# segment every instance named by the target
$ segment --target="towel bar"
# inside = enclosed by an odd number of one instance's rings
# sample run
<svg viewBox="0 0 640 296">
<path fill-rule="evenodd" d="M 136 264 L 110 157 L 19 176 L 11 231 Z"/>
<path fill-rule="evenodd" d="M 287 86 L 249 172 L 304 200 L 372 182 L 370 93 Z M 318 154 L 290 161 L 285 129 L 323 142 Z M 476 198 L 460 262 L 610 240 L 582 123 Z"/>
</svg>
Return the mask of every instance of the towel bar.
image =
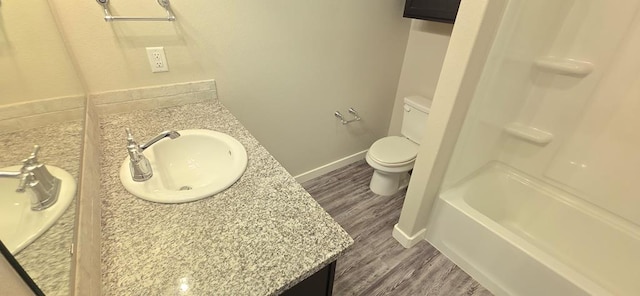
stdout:
<svg viewBox="0 0 640 296">
<path fill-rule="evenodd" d="M 109 0 L 95 0 L 103 7 L 104 13 L 104 19 L 106 22 L 119 21 L 175 21 L 176 19 L 172 12 L 170 8 L 170 4 L 169 0 L 157 0 L 157 3 L 162 7 L 166 9 L 167 15 L 166 17 L 135 17 L 119 16 L 115 16 L 111 15 L 108 5 L 109 5 Z"/>
</svg>

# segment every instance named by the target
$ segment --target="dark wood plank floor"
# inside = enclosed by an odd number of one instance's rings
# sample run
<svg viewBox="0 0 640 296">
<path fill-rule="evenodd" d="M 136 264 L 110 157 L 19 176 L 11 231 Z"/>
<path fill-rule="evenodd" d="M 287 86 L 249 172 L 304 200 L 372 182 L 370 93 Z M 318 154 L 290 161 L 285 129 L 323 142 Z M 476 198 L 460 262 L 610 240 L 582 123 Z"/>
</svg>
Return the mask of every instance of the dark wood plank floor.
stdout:
<svg viewBox="0 0 640 296">
<path fill-rule="evenodd" d="M 370 191 L 368 185 L 373 171 L 365 162 L 361 161 L 301 184 L 320 204 L 353 238 L 356 243 L 338 261 L 334 286 L 334 296 L 351 295 L 452 295 L 492 295 L 428 243 L 424 241 L 409 249 L 403 248 L 391 235 L 394 224 L 398 221 L 405 193 L 405 189 L 390 198 L 376 195 Z"/>
</svg>

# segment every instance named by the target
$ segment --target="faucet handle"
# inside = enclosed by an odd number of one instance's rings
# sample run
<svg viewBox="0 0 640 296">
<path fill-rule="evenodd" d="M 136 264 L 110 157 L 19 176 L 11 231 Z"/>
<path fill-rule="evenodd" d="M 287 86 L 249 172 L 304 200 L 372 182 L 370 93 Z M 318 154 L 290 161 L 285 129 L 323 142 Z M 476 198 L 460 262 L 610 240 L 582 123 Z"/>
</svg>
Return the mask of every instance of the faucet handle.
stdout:
<svg viewBox="0 0 640 296">
<path fill-rule="evenodd" d="M 133 141 L 134 139 L 131 131 L 130 128 L 125 128 L 125 130 L 127 134 L 127 140 L 129 140 Z"/>
<path fill-rule="evenodd" d="M 30 156 L 23 160 L 22 159 L 23 165 L 22 171 L 27 169 L 27 167 L 31 167 L 39 165 L 39 163 L 37 157 L 41 147 L 38 145 L 34 145 L 34 149 Z"/>
<path fill-rule="evenodd" d="M 139 146 L 135 140 L 130 129 L 131 128 L 125 128 L 125 130 L 127 134 L 127 148 L 129 149 L 133 149 L 138 150 L 139 148 Z"/>
<path fill-rule="evenodd" d="M 125 128 L 125 129 L 127 136 L 127 147 L 130 148 L 134 148 L 138 149 L 139 147 L 139 146 L 135 140 L 132 133 L 130 128 Z"/>
<path fill-rule="evenodd" d="M 36 156 L 37 158 L 37 155 L 41 147 L 40 146 L 36 144 L 35 146 L 34 144 L 34 149 L 30 156 L 31 157 L 35 158 Z"/>
<path fill-rule="evenodd" d="M 140 147 L 134 139 L 131 131 L 130 128 L 125 128 L 125 130 L 127 134 L 127 148 L 131 161 L 137 162 L 141 158 L 140 153 L 141 155 L 141 151 Z"/>
</svg>

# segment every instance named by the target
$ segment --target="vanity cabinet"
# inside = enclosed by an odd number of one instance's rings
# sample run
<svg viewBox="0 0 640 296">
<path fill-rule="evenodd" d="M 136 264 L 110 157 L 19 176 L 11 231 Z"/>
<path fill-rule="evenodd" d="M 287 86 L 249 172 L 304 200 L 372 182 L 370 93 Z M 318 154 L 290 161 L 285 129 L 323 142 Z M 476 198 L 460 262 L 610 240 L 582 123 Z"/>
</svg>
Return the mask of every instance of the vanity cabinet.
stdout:
<svg viewBox="0 0 640 296">
<path fill-rule="evenodd" d="M 454 23 L 461 0 L 406 0 L 404 13 L 404 17 L 448 23 Z"/>
<path fill-rule="evenodd" d="M 109 200 L 102 207 L 103 217 L 117 218 L 118 224 L 110 220 L 102 225 L 102 262 L 103 266 L 102 287 L 112 295 L 161 295 L 171 291 L 181 292 L 186 288 L 192 295 L 268 295 L 278 293 L 285 295 L 332 295 L 335 261 L 354 242 L 348 233 L 327 213 L 322 209 L 304 189 L 217 99 L 204 94 L 206 101 L 170 107 L 145 110 L 102 117 L 102 171 L 114 172 L 101 176 L 107 187 L 100 191 L 100 200 Z M 131 126 L 143 121 L 145 125 L 140 125 L 140 134 L 152 134 L 169 126 L 182 130 L 197 128 L 217 131 L 238 139 L 245 148 L 249 161 L 242 178 L 224 191 L 206 200 L 171 205 L 148 202 L 130 202 L 134 197 L 123 186 L 113 189 L 111 185 L 120 183 L 119 168 L 122 158 L 122 134 L 121 126 Z M 153 277 L 140 278 L 139 271 L 155 270 Z M 159 243 L 165 245 L 152 254 L 143 253 Z M 186 261 L 198 262 L 196 265 L 184 265 Z M 176 281 L 176 277 L 183 274 L 189 275 Z M 177 266 L 172 269 L 157 268 L 164 266 Z M 216 250 L 216 256 L 211 256 L 211 250 Z"/>
<path fill-rule="evenodd" d="M 283 296 L 332 296 L 333 283 L 335 274 L 336 261 L 334 261 L 296 285 L 281 294 Z"/>
</svg>

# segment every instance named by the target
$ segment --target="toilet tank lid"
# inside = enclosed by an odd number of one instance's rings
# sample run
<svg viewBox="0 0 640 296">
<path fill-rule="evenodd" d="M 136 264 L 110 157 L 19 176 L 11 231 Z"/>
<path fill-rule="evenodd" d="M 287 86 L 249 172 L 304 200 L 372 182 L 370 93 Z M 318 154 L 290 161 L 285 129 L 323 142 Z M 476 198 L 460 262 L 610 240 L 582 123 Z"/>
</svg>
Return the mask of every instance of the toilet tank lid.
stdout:
<svg viewBox="0 0 640 296">
<path fill-rule="evenodd" d="M 429 113 L 432 102 L 432 99 L 416 95 L 412 96 L 408 96 L 404 98 L 404 103 L 426 113 Z"/>
</svg>

